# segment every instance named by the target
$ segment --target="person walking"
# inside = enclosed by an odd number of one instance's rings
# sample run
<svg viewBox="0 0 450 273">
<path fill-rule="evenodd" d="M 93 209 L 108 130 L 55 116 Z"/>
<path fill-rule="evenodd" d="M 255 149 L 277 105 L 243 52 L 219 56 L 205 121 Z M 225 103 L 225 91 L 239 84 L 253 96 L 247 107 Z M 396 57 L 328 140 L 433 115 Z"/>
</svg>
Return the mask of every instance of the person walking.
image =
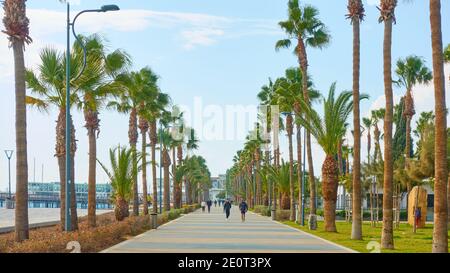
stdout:
<svg viewBox="0 0 450 273">
<path fill-rule="evenodd" d="M 210 213 L 210 210 L 212 205 L 212 201 L 210 200 L 207 201 L 208 213 Z"/>
<path fill-rule="evenodd" d="M 420 207 L 416 207 L 415 210 L 415 221 L 416 227 L 419 227 L 421 220 L 421 211 Z"/>
<path fill-rule="evenodd" d="M 230 214 L 231 208 L 231 204 L 227 199 L 224 204 L 224 211 L 226 215 L 226 220 L 228 221 Z"/>
<path fill-rule="evenodd" d="M 217 200 L 214 201 L 214 206 L 217 207 Z"/>
<path fill-rule="evenodd" d="M 201 203 L 202 212 L 205 212 L 206 203 L 207 202 L 203 201 Z"/>
<path fill-rule="evenodd" d="M 245 215 L 248 210 L 248 206 L 246 202 L 244 201 L 246 200 L 241 200 L 243 201 L 239 204 L 239 208 L 241 212 L 241 219 L 243 223 L 245 220 Z"/>
</svg>

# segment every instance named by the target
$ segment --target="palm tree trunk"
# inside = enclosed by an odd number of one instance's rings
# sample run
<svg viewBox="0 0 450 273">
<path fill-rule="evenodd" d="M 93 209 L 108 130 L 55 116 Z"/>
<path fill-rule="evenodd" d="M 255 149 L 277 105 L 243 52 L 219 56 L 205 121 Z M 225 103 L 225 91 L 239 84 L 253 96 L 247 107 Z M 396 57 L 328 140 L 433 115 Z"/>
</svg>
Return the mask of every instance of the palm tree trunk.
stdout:
<svg viewBox="0 0 450 273">
<path fill-rule="evenodd" d="M 172 198 L 173 202 L 173 206 L 175 209 L 178 208 L 176 200 L 177 198 L 177 189 L 178 181 L 175 181 L 175 173 L 177 161 L 176 158 L 176 148 L 174 147 L 170 150 L 172 150 L 172 162 L 173 160 L 172 169 L 172 178 L 173 178 L 172 182 L 173 186 L 173 190 L 172 194 L 173 194 Z"/>
<path fill-rule="evenodd" d="M 300 125 L 296 124 L 297 130 L 296 138 L 297 144 L 297 173 L 298 179 L 297 177 L 299 193 L 298 194 L 298 212 L 297 210 L 298 219 L 301 219 L 301 213 L 303 209 L 303 195 L 302 197 L 303 189 L 303 184 L 302 163 L 302 148 L 301 129 Z"/>
<path fill-rule="evenodd" d="M 385 91 L 386 105 L 384 123 L 384 177 L 383 210 L 383 227 L 382 232 L 381 247 L 385 249 L 394 249 L 393 230 L 393 170 L 392 145 L 393 104 L 392 77 L 391 71 L 392 69 L 392 58 L 391 54 L 392 48 L 392 33 L 393 19 L 389 18 L 384 21 L 385 26 L 384 31 L 384 79 Z"/>
<path fill-rule="evenodd" d="M 292 138 L 293 132 L 292 115 L 288 115 L 286 119 L 287 127 L 288 138 L 289 152 L 289 179 L 290 191 L 289 195 L 290 205 L 290 221 L 294 221 L 295 219 L 295 208 L 294 204 L 295 200 L 294 193 L 294 170 L 293 166 L 294 162 L 293 155 L 293 143 Z"/>
<path fill-rule="evenodd" d="M 18 39 L 12 38 L 12 45 L 14 54 L 15 76 L 15 109 L 16 121 L 15 125 L 16 133 L 16 153 L 17 157 L 16 164 L 16 192 L 15 225 L 15 241 L 20 242 L 29 238 L 28 207 L 28 176 L 27 153 L 27 134 L 26 109 L 25 96 L 26 98 L 25 77 L 24 50 L 24 41 Z"/>
<path fill-rule="evenodd" d="M 433 240 L 432 253 L 448 253 L 448 229 L 447 231 L 448 219 L 447 188 L 448 175 L 447 162 L 447 130 L 445 84 L 445 79 L 443 61 L 443 53 L 441 22 L 441 5 L 440 0 L 430 0 L 430 20 L 432 36 L 433 63 L 435 95 L 435 151 L 435 185 L 434 190 L 435 194 L 434 201 L 434 219 Z"/>
<path fill-rule="evenodd" d="M 262 205 L 262 182 L 260 174 L 261 165 L 260 158 L 260 151 L 258 148 L 255 155 L 255 160 L 256 160 L 255 164 L 256 166 L 255 177 L 256 189 L 257 187 L 256 196 L 256 205 Z"/>
<path fill-rule="evenodd" d="M 129 124 L 129 134 L 128 132 L 130 146 L 132 150 L 133 165 L 136 171 L 137 169 L 137 148 L 136 148 L 138 137 L 137 111 L 138 110 L 134 107 L 131 111 L 130 115 Z M 139 202 L 137 176 L 137 172 L 134 172 L 133 175 L 133 215 L 138 217 L 139 213 Z"/>
<path fill-rule="evenodd" d="M 98 131 L 98 122 L 99 124 L 98 114 L 94 111 L 89 110 L 85 110 L 84 113 L 86 123 L 85 126 L 88 132 L 89 149 L 88 172 L 88 227 L 96 227 L 96 163 L 97 158 L 96 151 L 97 153 L 96 144 L 96 134 Z"/>
<path fill-rule="evenodd" d="M 56 129 L 56 138 L 55 155 L 58 159 L 59 170 L 60 174 L 60 212 L 61 224 L 63 231 L 65 228 L 65 212 L 66 206 L 65 202 L 66 194 L 66 183 L 65 185 L 66 177 L 66 166 L 65 168 L 66 160 L 65 138 L 66 124 L 65 120 L 66 118 L 66 114 L 65 107 L 61 107 L 59 112 Z M 71 176 L 70 180 L 73 182 L 70 185 L 70 200 L 71 222 L 71 230 L 78 230 L 78 220 L 76 208 L 76 194 L 75 190 L 74 169 L 74 157 L 76 149 L 75 130 L 73 123 L 72 117 L 69 117 L 72 130 L 71 131 L 71 167 Z"/>
<path fill-rule="evenodd" d="M 353 28 L 353 107 L 354 140 L 353 169 L 353 196 L 352 203 L 353 201 L 352 214 L 352 231 L 351 238 L 355 240 L 362 240 L 362 223 L 361 200 L 361 180 L 360 167 L 361 157 L 361 141 L 360 118 L 360 99 L 359 94 L 360 82 L 360 19 L 356 18 L 352 20 Z"/>
<path fill-rule="evenodd" d="M 163 163 L 164 179 L 163 183 L 164 189 L 163 203 L 163 207 L 164 211 L 170 211 L 170 170 L 169 172 L 170 164 L 170 158 L 169 153 L 165 147 L 163 150 Z"/>
<path fill-rule="evenodd" d="M 148 129 L 148 122 L 144 119 L 140 118 L 139 125 L 141 132 L 141 136 L 142 144 L 141 142 L 142 163 L 142 178 L 143 200 L 143 213 L 144 215 L 148 215 L 148 202 L 147 195 L 148 197 L 147 188 L 147 157 L 146 153 L 147 141 L 146 136 Z"/>
<path fill-rule="evenodd" d="M 338 143 L 338 150 L 337 154 L 338 162 L 337 160 L 338 167 L 338 171 L 339 175 L 343 175 L 344 173 L 343 164 L 342 147 L 343 141 L 341 138 Z"/>
<path fill-rule="evenodd" d="M 370 126 L 368 129 L 368 133 L 367 142 L 368 140 L 367 149 L 367 158 L 368 162 L 367 160 L 369 167 L 370 165 L 370 160 L 371 162 L 370 158 L 371 154 L 370 156 L 371 148 L 371 139 Z"/>
<path fill-rule="evenodd" d="M 316 196 L 316 192 L 314 171 L 312 154 L 311 145 L 311 135 L 309 130 L 307 130 L 306 139 L 306 143 L 308 166 L 308 176 L 310 188 L 310 214 L 314 216 L 316 213 L 316 202 L 315 204 Z M 302 80 L 302 85 L 303 95 L 306 103 L 310 104 L 309 96 L 308 91 L 309 93 L 308 86 L 308 64 L 306 48 L 303 41 L 300 37 L 298 40 L 298 54 L 300 66 L 303 75 Z M 313 225 L 309 227 L 316 226 L 314 222 Z M 315 219 L 315 217 L 312 218 Z"/>
<path fill-rule="evenodd" d="M 338 185 L 338 168 L 337 163 L 333 156 L 327 155 L 322 167 L 322 190 L 324 202 L 324 217 L 325 231 L 330 232 L 335 232 L 337 231 L 335 222 L 336 210 L 337 191 Z"/>
<path fill-rule="evenodd" d="M 150 128 L 149 135 L 150 133 L 151 154 L 152 176 L 153 195 L 152 198 L 152 210 L 153 214 L 158 212 L 157 200 L 158 202 L 157 193 L 157 184 L 156 163 L 156 151 L 157 135 L 156 120 L 153 120 L 150 124 Z"/>
</svg>

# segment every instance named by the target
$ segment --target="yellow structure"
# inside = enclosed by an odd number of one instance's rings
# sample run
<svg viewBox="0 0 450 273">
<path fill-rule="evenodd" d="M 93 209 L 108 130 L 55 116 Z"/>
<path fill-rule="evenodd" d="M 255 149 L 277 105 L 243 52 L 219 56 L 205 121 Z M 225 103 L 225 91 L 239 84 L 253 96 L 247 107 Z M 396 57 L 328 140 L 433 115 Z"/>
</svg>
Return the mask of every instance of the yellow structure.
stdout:
<svg viewBox="0 0 450 273">
<path fill-rule="evenodd" d="M 410 225 L 414 225 L 415 216 L 415 212 L 416 204 L 421 211 L 421 218 L 418 224 L 417 228 L 421 228 L 425 227 L 426 218 L 427 212 L 427 192 L 423 187 L 415 186 L 411 191 L 408 197 L 408 222 Z"/>
</svg>

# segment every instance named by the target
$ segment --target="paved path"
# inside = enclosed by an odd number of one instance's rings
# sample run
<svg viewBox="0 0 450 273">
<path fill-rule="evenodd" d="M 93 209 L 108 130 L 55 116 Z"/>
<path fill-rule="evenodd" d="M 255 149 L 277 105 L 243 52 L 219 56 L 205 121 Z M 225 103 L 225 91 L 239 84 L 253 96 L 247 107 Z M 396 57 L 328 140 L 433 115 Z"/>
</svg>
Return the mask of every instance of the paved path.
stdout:
<svg viewBox="0 0 450 273">
<path fill-rule="evenodd" d="M 353 252 L 353 251 L 324 240 L 309 234 L 273 221 L 266 217 L 251 213 L 247 214 L 246 222 L 242 223 L 237 209 L 234 205 L 229 222 L 226 221 L 221 207 L 213 208 L 210 214 L 201 212 L 201 210 L 191 213 L 160 227 L 156 230 L 152 230 L 112 247 L 102 252 L 116 253 L 131 252 L 161 253 L 165 252 L 186 253 L 228 253 L 232 252 L 253 253 L 324 252 Z"/>
</svg>

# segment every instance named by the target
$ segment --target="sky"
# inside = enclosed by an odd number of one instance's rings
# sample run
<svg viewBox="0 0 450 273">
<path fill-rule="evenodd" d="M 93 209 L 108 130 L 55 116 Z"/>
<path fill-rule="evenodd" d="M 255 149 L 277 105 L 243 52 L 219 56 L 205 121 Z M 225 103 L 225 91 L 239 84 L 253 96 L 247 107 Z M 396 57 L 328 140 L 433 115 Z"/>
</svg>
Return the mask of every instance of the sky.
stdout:
<svg viewBox="0 0 450 273">
<path fill-rule="evenodd" d="M 287 68 L 299 65 L 291 50 L 274 51 L 275 42 L 286 37 L 276 24 L 287 17 L 287 0 L 154 0 L 150 1 L 134 0 L 105 1 L 101 0 L 72 0 L 72 18 L 79 10 L 97 8 L 102 5 L 114 3 L 122 7 L 120 12 L 86 14 L 77 19 L 76 32 L 86 35 L 98 32 L 108 39 L 108 48 L 114 50 L 119 48 L 128 52 L 133 58 L 133 71 L 149 65 L 160 77 L 160 86 L 163 92 L 169 93 L 174 103 L 185 109 L 187 122 L 199 132 L 200 148 L 194 153 L 205 157 L 213 176 L 224 173 L 232 164 L 233 155 L 242 147 L 246 134 L 255 121 L 258 102 L 256 95 L 267 81 L 282 76 Z M 319 10 L 321 19 L 328 28 L 332 36 L 331 44 L 322 50 L 308 48 L 309 69 L 316 88 L 326 95 L 332 82 L 337 82 L 337 90 L 352 90 L 352 29 L 349 21 L 345 19 L 347 0 L 304 0 L 300 3 L 315 5 Z M 361 91 L 370 95 L 370 99 L 361 103 L 362 116 L 367 116 L 371 110 L 384 106 L 383 66 L 382 59 L 383 25 L 378 23 L 377 0 L 364 0 L 367 16 L 361 26 Z M 396 14 L 397 22 L 393 29 L 393 65 L 396 60 L 413 54 L 424 58 L 428 67 L 432 66 L 428 1 L 420 0 L 407 3 L 400 1 Z M 45 47 L 52 47 L 63 51 L 65 47 L 66 6 L 55 0 L 28 0 L 27 5 L 33 43 L 25 49 L 26 66 L 35 69 L 39 63 L 39 51 Z M 28 109 L 28 141 L 29 181 L 58 181 L 57 161 L 54 156 L 56 108 L 44 113 Z M 14 123 L 14 97 L 13 56 L 5 35 L 0 35 L 0 150 L 15 148 Z M 128 144 L 128 116 L 105 110 L 100 112 L 101 130 L 98 142 L 98 159 L 107 164 L 109 147 Z M 75 110 L 74 121 L 78 143 L 75 166 L 76 170 L 75 179 L 78 183 L 87 181 L 88 157 L 87 134 L 81 113 Z M 426 86 L 416 86 L 413 91 L 417 113 L 434 109 L 433 84 Z M 450 1 L 442 1 L 443 44 L 450 44 Z M 8 162 L 2 151 L 0 158 L 0 191 L 6 190 L 8 183 Z M 313 139 L 313 152 L 315 173 L 319 175 L 324 154 Z M 405 93 L 402 88 L 394 87 L 395 102 Z M 15 157 L 13 155 L 11 172 L 13 192 L 15 181 Z M 107 183 L 106 175 L 98 168 L 98 183 Z M 285 138 L 281 137 L 282 157 L 288 156 Z M 366 139 L 363 134 L 362 145 L 362 158 L 366 157 Z M 446 65 L 447 80 L 450 73 L 450 66 Z M 238 109 L 241 115 L 232 115 Z M 448 95 L 446 104 L 450 105 L 450 100 Z"/>
</svg>

